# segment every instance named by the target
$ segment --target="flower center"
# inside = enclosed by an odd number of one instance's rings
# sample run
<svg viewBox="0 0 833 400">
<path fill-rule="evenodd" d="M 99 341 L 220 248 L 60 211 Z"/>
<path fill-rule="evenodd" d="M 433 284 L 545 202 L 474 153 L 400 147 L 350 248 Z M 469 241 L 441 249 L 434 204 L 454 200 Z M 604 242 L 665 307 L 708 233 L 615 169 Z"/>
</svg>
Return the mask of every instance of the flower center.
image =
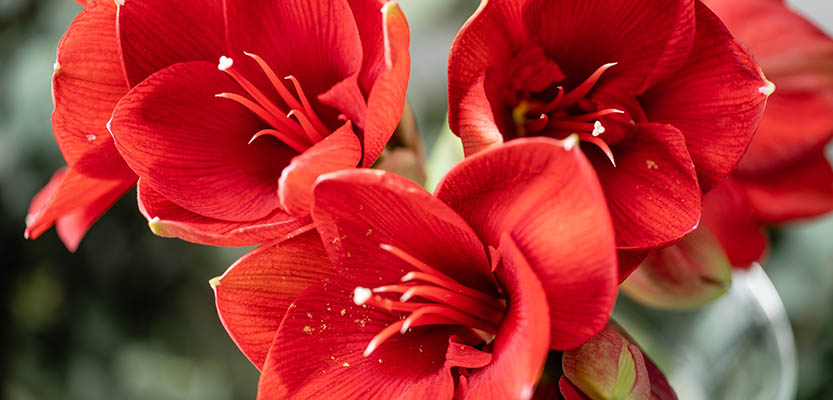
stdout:
<svg viewBox="0 0 833 400">
<path fill-rule="evenodd" d="M 394 313 L 410 313 L 379 332 L 370 342 L 363 353 L 366 358 L 385 341 L 397 333 L 406 334 L 411 328 L 430 325 L 458 325 L 471 328 L 485 337 L 493 337 L 503 317 L 506 307 L 505 300 L 492 296 L 471 288 L 448 276 L 398 248 L 387 244 L 379 246 L 416 269 L 404 275 L 398 283 L 372 288 L 356 287 L 353 293 L 354 303 L 358 305 L 368 304 Z"/>
<path fill-rule="evenodd" d="M 623 110 L 612 108 L 607 108 L 599 110 L 592 110 L 593 106 L 583 101 L 606 71 L 618 63 L 603 64 L 583 82 L 570 91 L 565 91 L 564 87 L 560 85 L 556 86 L 555 93 L 550 95 L 549 101 L 541 101 L 541 92 L 536 93 L 531 90 L 522 90 L 512 111 L 512 119 L 516 127 L 517 137 L 523 137 L 533 135 L 549 136 L 561 139 L 576 134 L 581 141 L 591 143 L 600 148 L 615 166 L 613 154 L 606 141 L 601 136 L 606 130 L 599 118 L 613 114 L 625 114 Z"/>
<path fill-rule="evenodd" d="M 326 137 L 330 132 L 314 111 L 299 81 L 292 75 L 283 78 L 292 82 L 295 90 L 295 95 L 292 94 L 263 59 L 257 55 L 245 52 L 245 55 L 253 59 L 260 67 L 289 110 L 284 110 L 241 74 L 235 67 L 232 59 L 224 56 L 220 58 L 218 69 L 229 74 L 250 97 L 246 97 L 235 93 L 219 93 L 216 97 L 232 100 L 247 108 L 272 127 L 272 129 L 264 129 L 254 134 L 249 143 L 261 136 L 268 135 L 275 137 L 296 151 L 300 153 Z"/>
</svg>

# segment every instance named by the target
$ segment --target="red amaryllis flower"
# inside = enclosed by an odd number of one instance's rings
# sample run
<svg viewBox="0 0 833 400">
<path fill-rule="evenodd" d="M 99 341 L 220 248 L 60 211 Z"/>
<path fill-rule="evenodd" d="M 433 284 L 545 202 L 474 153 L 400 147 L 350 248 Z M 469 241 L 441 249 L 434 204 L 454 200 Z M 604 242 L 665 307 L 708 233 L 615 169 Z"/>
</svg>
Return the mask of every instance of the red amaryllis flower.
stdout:
<svg viewBox="0 0 833 400">
<path fill-rule="evenodd" d="M 50 194 L 40 195 L 37 204 L 49 203 L 51 207 L 29 217 L 40 225 L 30 230 L 33 237 L 58 217 L 72 212 L 72 218 L 97 216 L 125 190 L 139 177 L 139 206 L 155 233 L 208 244 L 239 245 L 260 243 L 308 224 L 312 182 L 321 173 L 359 165 L 368 166 L 378 157 L 401 116 L 409 71 L 408 26 L 397 5 L 380 0 L 298 1 L 239 1 L 203 0 L 196 3 L 155 0 L 123 3 L 117 7 L 104 0 L 90 3 L 62 41 L 62 50 L 72 44 L 73 63 L 65 65 L 59 53 L 60 68 L 56 74 L 56 135 L 62 144 L 64 130 L 75 147 L 63 151 L 71 166 L 57 193 L 72 199 L 44 201 Z M 75 171 L 118 178 L 112 190 L 103 183 L 74 184 Z M 83 171 L 69 155 L 92 147 Z M 109 129 L 124 160 L 117 154 L 105 126 L 110 119 Z"/>
<path fill-rule="evenodd" d="M 700 216 L 701 190 L 706 192 L 726 177 L 746 149 L 771 88 L 746 50 L 735 41 L 715 15 L 697 0 L 604 1 L 486 0 L 457 36 L 449 58 L 450 128 L 461 137 L 467 156 L 509 140 L 531 135 L 561 138 L 577 133 L 602 183 L 616 228 L 622 278 L 637 264 L 648 250 L 672 243 L 696 227 Z"/>
<path fill-rule="evenodd" d="M 55 173 L 49 183 L 33 198 L 26 220 L 25 237 L 35 239 L 54 224 L 61 239 L 70 251 L 74 251 L 89 228 L 117 199 L 135 184 L 136 176 L 120 157 L 105 126 L 117 101 L 129 88 L 122 72 L 116 36 L 116 7 L 113 1 L 91 1 L 75 19 L 59 43 L 53 78 L 53 96 L 55 107 L 52 117 L 53 133 L 68 166 Z"/>
<path fill-rule="evenodd" d="M 716 11 L 737 38 L 747 44 L 765 72 L 778 88 L 770 97 L 759 127 L 745 156 L 727 181 L 704 197 L 702 225 L 678 244 L 654 253 L 623 287 L 627 294 L 643 303 L 666 308 L 689 308 L 700 305 L 725 291 L 731 266 L 745 268 L 764 257 L 768 247 L 765 226 L 814 216 L 833 210 L 833 171 L 824 154 L 824 147 L 833 137 L 833 40 L 806 20 L 787 8 L 780 0 L 738 0 L 726 1 L 708 0 L 707 4 Z"/>
<path fill-rule="evenodd" d="M 778 89 L 770 98 L 756 135 L 720 198 L 708 201 L 705 205 L 714 216 L 706 220 L 708 226 L 722 242 L 734 266 L 746 266 L 760 259 L 766 247 L 766 240 L 761 227 L 819 215 L 833 210 L 833 171 L 823 149 L 833 138 L 833 40 L 809 22 L 789 9 L 780 1 L 768 0 L 710 1 L 706 3 L 714 9 L 737 38 L 745 43 Z M 745 223 L 731 224 L 725 217 L 731 214 L 745 216 Z M 749 245 L 750 238 L 754 238 L 754 246 Z"/>
<path fill-rule="evenodd" d="M 315 187 L 312 216 L 322 237 L 309 233 L 256 249 L 233 265 L 223 276 L 213 281 L 219 314 L 232 339 L 262 372 L 258 398 L 420 399 L 457 397 L 483 399 L 529 398 L 550 348 L 575 348 L 604 327 L 615 298 L 617 275 L 613 231 L 602 193 L 590 165 L 580 152 L 567 150 L 554 140 L 528 139 L 469 158 L 454 168 L 439 186 L 436 198 L 406 179 L 382 171 L 353 169 L 322 176 Z"/>
</svg>

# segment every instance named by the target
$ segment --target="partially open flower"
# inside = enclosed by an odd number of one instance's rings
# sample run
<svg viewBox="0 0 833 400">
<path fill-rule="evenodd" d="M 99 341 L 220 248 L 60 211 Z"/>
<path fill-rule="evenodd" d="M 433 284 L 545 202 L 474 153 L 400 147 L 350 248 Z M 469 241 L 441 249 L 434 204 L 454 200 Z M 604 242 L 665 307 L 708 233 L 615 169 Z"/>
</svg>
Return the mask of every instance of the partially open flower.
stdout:
<svg viewBox="0 0 833 400">
<path fill-rule="evenodd" d="M 322 241 L 312 232 L 254 250 L 213 282 L 219 314 L 232 339 L 262 372 L 258 398 L 420 399 L 439 398 L 503 399 L 531 397 L 550 348 L 575 348 L 604 327 L 615 299 L 617 273 L 613 232 L 600 188 L 586 159 L 576 150 L 567 150 L 556 142 L 528 139 L 469 158 L 454 168 L 439 186 L 436 198 L 405 178 L 377 170 L 348 170 L 322 176 L 314 188 L 313 217 Z"/>
<path fill-rule="evenodd" d="M 566 351 L 563 356 L 562 367 L 564 374 L 559 383 L 560 391 L 567 400 L 677 400 L 676 395 L 664 375 L 648 357 L 644 355 L 633 339 L 619 326 L 614 322 L 610 322 L 608 327 L 577 349 Z"/>
<path fill-rule="evenodd" d="M 715 15 L 698 0 L 603 1 L 531 0 L 486 0 L 457 36 L 449 58 L 450 128 L 461 137 L 467 155 L 522 137 L 537 136 L 560 139 L 577 134 L 603 185 L 614 222 L 620 254 L 620 274 L 623 279 L 651 249 L 671 244 L 696 227 L 700 217 L 701 192 L 709 191 L 733 169 L 747 147 L 768 96 L 773 89 L 742 45 L 735 41 Z"/>
</svg>

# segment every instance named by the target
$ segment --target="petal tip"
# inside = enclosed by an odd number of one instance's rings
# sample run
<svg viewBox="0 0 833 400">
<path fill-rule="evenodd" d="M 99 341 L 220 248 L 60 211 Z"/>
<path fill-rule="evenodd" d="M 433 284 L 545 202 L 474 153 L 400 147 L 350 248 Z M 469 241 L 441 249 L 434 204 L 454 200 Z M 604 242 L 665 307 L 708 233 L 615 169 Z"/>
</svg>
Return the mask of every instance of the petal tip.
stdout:
<svg viewBox="0 0 833 400">
<path fill-rule="evenodd" d="M 221 283 L 220 281 L 222 277 L 220 276 L 210 279 L 208 283 L 212 290 L 216 291 L 216 289 Z"/>
<path fill-rule="evenodd" d="M 174 237 L 174 235 L 170 234 L 167 230 L 164 222 L 157 216 L 152 218 L 148 220 L 148 226 L 152 233 L 158 236 L 163 237 Z"/>
<path fill-rule="evenodd" d="M 775 84 L 771 81 L 765 78 L 764 79 L 765 85 L 760 87 L 758 89 L 761 94 L 767 97 L 768 97 L 773 94 L 776 88 Z"/>
</svg>

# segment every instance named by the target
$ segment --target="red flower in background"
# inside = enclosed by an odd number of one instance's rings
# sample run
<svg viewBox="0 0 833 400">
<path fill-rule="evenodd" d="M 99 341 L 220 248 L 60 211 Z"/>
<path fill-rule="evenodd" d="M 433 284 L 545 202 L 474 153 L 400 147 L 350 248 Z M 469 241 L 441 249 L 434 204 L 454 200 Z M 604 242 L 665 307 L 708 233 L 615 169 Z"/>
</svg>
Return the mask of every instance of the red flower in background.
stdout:
<svg viewBox="0 0 833 400">
<path fill-rule="evenodd" d="M 757 132 L 748 150 L 730 179 L 713 199 L 706 198 L 703 222 L 722 243 L 733 265 L 745 267 L 761 259 L 768 244 L 762 227 L 819 215 L 833 210 L 833 171 L 823 149 L 833 138 L 833 39 L 791 10 L 779 0 L 708 0 L 707 4 L 716 11 L 736 37 L 747 45 L 767 75 L 778 88 L 770 98 Z"/>
<path fill-rule="evenodd" d="M 322 237 L 309 233 L 258 248 L 233 265 L 223 276 L 213 281 L 219 314 L 232 339 L 262 372 L 258 398 L 449 399 L 453 397 L 482 399 L 529 398 L 551 347 L 562 349 L 578 346 L 605 326 L 616 295 L 616 264 L 613 231 L 600 189 L 588 162 L 579 152 L 566 150 L 556 142 L 529 138 L 467 159 L 450 172 L 433 197 L 412 182 L 389 173 L 367 170 L 340 171 L 321 178 L 315 187 L 312 216 Z"/>
<path fill-rule="evenodd" d="M 650 249 L 671 244 L 696 227 L 700 217 L 701 192 L 706 192 L 725 178 L 735 166 L 748 145 L 771 88 L 745 49 L 736 42 L 715 15 L 697 0 L 606 1 L 486 0 L 456 38 L 449 59 L 450 128 L 461 137 L 467 156 L 509 140 L 531 135 L 561 138 L 577 133 L 602 183 L 615 226 L 622 279 L 636 266 Z"/>
<path fill-rule="evenodd" d="M 833 137 L 833 40 L 778 0 L 710 0 L 706 3 L 714 9 L 736 36 L 747 45 L 777 89 L 770 97 L 759 127 L 745 156 L 727 181 L 705 196 L 703 207 L 703 225 L 676 245 L 653 253 L 622 288 L 630 297 L 657 307 L 674 308 L 689 308 L 700 305 L 723 293 L 728 286 L 731 266 L 745 268 L 764 257 L 768 247 L 765 226 L 815 216 L 833 210 L 833 171 L 824 154 L 824 147 Z"/>
<path fill-rule="evenodd" d="M 33 238 L 61 216 L 75 211 L 79 204 L 102 213 L 101 198 L 114 202 L 139 177 L 139 206 L 155 233 L 207 244 L 240 245 L 260 243 L 308 224 L 312 182 L 319 174 L 343 168 L 371 165 L 385 146 L 402 113 L 409 71 L 408 25 L 397 5 L 380 0 L 299 1 L 221 1 L 177 2 L 150 0 L 112 7 L 112 2 L 91 2 L 70 29 L 61 45 L 74 63 L 65 66 L 60 53 L 56 79 L 56 136 L 71 167 L 64 182 L 76 172 L 119 177 L 119 193 L 104 192 L 103 183 L 83 181 L 88 187 L 62 185 L 57 193 L 75 202 L 45 201 L 46 191 L 34 201 L 29 232 Z M 76 163 L 75 153 L 89 156 Z M 49 202 L 46 212 L 36 207 Z"/>
</svg>

